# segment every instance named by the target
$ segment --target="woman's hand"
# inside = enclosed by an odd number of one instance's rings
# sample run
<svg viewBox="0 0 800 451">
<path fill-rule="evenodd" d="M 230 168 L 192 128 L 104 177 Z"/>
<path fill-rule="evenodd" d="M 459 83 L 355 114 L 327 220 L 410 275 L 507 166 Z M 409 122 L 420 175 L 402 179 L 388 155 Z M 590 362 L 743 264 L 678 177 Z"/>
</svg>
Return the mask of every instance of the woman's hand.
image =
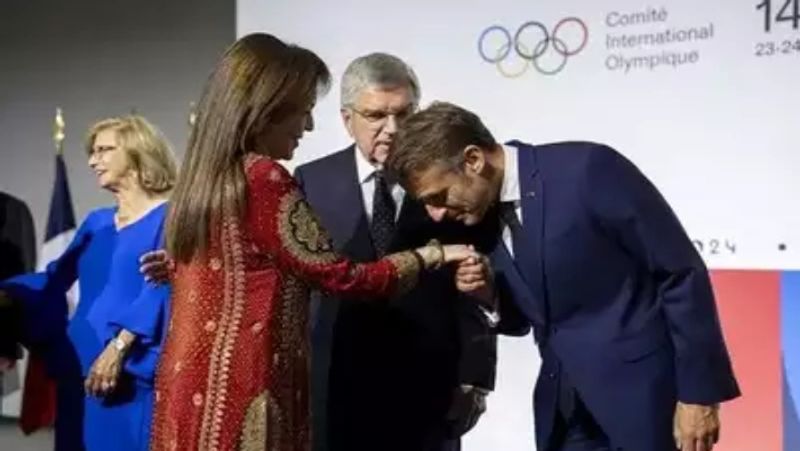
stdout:
<svg viewBox="0 0 800 451">
<path fill-rule="evenodd" d="M 95 361 L 92 366 L 85 382 L 85 389 L 88 394 L 95 396 L 105 396 L 114 391 L 118 384 L 124 361 L 126 355 L 131 346 L 136 339 L 136 335 L 127 330 L 123 329 L 116 338 L 109 342 L 105 349 Z"/>
<path fill-rule="evenodd" d="M 124 359 L 124 353 L 116 348 L 112 340 L 106 347 L 93 364 L 85 381 L 85 389 L 87 394 L 99 397 L 109 395 L 117 386 L 121 372 Z"/>
<path fill-rule="evenodd" d="M 445 264 L 452 263 L 457 263 L 472 257 L 477 259 L 480 255 L 474 251 L 473 246 L 463 245 L 442 245 L 435 243 L 419 248 L 415 251 L 422 260 L 426 269 L 437 269 Z"/>
<path fill-rule="evenodd" d="M 471 245 L 442 245 L 443 255 L 443 263 L 459 263 L 469 258 L 475 258 L 479 260 L 480 256 Z"/>
<path fill-rule="evenodd" d="M 144 276 L 146 281 L 163 284 L 164 283 L 169 283 L 170 279 L 170 275 L 172 268 L 172 263 L 165 250 L 157 250 L 146 253 L 140 257 L 140 271 Z"/>
</svg>

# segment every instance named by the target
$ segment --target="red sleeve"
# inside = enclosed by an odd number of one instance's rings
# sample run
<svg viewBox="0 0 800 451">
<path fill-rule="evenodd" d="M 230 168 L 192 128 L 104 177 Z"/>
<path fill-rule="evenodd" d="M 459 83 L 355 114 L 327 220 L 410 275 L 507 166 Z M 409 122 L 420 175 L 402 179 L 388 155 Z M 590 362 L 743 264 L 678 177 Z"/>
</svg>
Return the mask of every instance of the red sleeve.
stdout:
<svg viewBox="0 0 800 451">
<path fill-rule="evenodd" d="M 304 198 L 294 178 L 279 164 L 265 157 L 251 157 L 246 165 L 247 181 L 247 215 L 246 222 L 252 239 L 260 251 L 271 256 L 280 270 L 297 276 L 313 286 L 335 295 L 347 297 L 382 298 L 398 295 L 415 286 L 421 268 L 413 253 L 405 252 L 390 255 L 374 263 L 360 264 L 353 263 L 334 251 L 329 236 Z"/>
</svg>

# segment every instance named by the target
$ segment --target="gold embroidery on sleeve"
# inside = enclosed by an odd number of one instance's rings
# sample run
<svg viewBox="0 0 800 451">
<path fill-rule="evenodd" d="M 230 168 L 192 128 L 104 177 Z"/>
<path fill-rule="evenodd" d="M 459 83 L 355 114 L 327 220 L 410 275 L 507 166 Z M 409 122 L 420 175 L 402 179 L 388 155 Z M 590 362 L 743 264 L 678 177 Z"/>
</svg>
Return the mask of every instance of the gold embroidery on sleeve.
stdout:
<svg viewBox="0 0 800 451">
<path fill-rule="evenodd" d="M 389 254 L 386 257 L 393 265 L 396 268 L 398 280 L 395 290 L 394 296 L 399 296 L 406 293 L 415 287 L 418 281 L 419 274 L 422 269 L 419 261 L 411 251 Z"/>
<path fill-rule="evenodd" d="M 279 234 L 283 245 L 294 257 L 302 262 L 313 264 L 328 263 L 335 261 L 337 257 L 333 250 L 330 238 L 321 226 L 319 221 L 308 204 L 302 197 L 298 191 L 285 195 L 281 202 L 278 221 Z"/>
</svg>

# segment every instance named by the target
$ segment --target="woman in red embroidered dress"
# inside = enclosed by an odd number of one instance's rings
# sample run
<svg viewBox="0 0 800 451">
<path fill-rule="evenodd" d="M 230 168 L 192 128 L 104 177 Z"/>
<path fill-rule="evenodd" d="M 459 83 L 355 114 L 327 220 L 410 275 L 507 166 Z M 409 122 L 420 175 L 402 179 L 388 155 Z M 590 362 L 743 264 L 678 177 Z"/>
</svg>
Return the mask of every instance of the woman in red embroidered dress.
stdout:
<svg viewBox="0 0 800 451">
<path fill-rule="evenodd" d="M 313 128 L 310 112 L 320 88 L 327 87 L 330 75 L 326 66 L 314 53 L 261 33 L 240 38 L 223 56 L 207 84 L 173 199 L 167 232 L 167 249 L 176 265 L 171 275 L 173 290 L 170 325 L 157 376 L 156 401 L 151 448 L 155 450 L 308 450 L 310 441 L 309 420 L 309 346 L 307 322 L 310 286 L 353 297 L 378 298 L 404 291 L 415 284 L 419 271 L 473 255 L 465 246 L 431 246 L 389 256 L 373 264 L 354 264 L 334 253 L 325 231 L 321 228 L 290 174 L 274 160 L 290 158 L 304 132 Z"/>
</svg>

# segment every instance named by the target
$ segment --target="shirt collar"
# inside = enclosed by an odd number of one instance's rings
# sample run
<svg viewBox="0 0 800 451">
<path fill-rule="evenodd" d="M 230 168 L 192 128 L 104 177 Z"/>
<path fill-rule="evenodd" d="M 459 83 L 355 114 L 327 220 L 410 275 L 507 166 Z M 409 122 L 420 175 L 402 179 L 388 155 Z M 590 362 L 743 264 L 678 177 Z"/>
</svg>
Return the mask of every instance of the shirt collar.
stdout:
<svg viewBox="0 0 800 451">
<path fill-rule="evenodd" d="M 371 180 L 376 170 L 380 169 L 371 163 L 367 159 L 363 154 L 356 144 L 354 148 L 357 170 L 358 180 L 361 185 Z"/>
<path fill-rule="evenodd" d="M 504 145 L 502 147 L 504 154 L 504 173 L 499 198 L 500 202 L 513 202 L 518 203 L 521 199 L 521 190 L 519 176 L 518 149 L 512 146 Z"/>
</svg>

